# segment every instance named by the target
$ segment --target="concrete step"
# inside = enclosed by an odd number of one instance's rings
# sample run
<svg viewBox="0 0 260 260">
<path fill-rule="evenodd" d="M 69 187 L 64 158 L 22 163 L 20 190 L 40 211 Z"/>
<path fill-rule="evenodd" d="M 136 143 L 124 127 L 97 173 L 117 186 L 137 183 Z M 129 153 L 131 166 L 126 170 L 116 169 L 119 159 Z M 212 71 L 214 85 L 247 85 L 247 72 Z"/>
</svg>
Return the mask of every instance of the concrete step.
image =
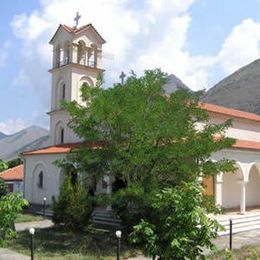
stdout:
<svg viewBox="0 0 260 260">
<path fill-rule="evenodd" d="M 110 218 L 102 216 L 96 217 L 97 216 L 92 216 L 92 219 L 95 221 L 104 221 L 113 223 L 117 223 L 121 224 L 121 220 L 116 218 Z"/>
<path fill-rule="evenodd" d="M 44 211 L 43 208 L 42 210 L 36 211 L 36 214 L 40 215 L 44 215 L 50 217 L 54 216 L 53 215 L 53 210 L 49 209 L 46 209 L 44 213 Z"/>
<path fill-rule="evenodd" d="M 244 215 L 231 217 L 232 219 L 232 232 L 233 234 L 237 233 L 251 230 L 258 229 L 260 228 L 260 214 L 253 214 L 251 215 Z M 230 222 L 230 218 L 221 216 L 222 217 L 217 218 L 218 222 L 224 227 L 225 231 L 218 232 L 220 236 L 229 234 Z"/>
<path fill-rule="evenodd" d="M 94 227 L 99 228 L 110 230 L 115 230 L 120 229 L 122 228 L 121 221 L 114 213 L 114 212 L 110 210 L 106 210 L 102 209 L 103 210 L 94 210 L 92 214 L 91 221 Z"/>
<path fill-rule="evenodd" d="M 233 235 L 234 234 L 247 231 L 258 229 L 260 229 L 260 224 L 256 224 L 258 225 L 246 226 L 247 227 L 234 228 L 233 226 L 232 230 Z M 219 232 L 219 236 L 229 235 L 230 231 L 229 233 L 229 229 L 224 231 Z"/>
<path fill-rule="evenodd" d="M 242 223 L 246 223 L 255 222 L 260 220 L 260 216 L 249 216 L 251 217 L 246 217 L 234 218 L 232 219 L 233 225 L 238 225 Z M 229 226 L 230 222 L 230 219 L 226 219 L 224 220 L 218 220 L 219 223 L 224 226 Z"/>
</svg>

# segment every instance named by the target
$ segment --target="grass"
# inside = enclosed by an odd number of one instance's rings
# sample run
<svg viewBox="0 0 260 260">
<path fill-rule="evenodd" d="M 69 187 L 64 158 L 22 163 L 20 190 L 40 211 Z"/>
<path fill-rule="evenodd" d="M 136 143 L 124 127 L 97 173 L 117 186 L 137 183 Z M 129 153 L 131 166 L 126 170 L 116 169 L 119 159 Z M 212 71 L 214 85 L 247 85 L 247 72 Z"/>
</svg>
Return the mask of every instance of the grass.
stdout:
<svg viewBox="0 0 260 260">
<path fill-rule="evenodd" d="M 239 249 L 235 249 L 231 251 L 229 250 L 223 250 L 209 257 L 209 259 L 218 260 L 228 259 L 229 260 L 247 260 L 251 259 L 258 260 L 260 259 L 260 245 L 256 246 L 245 246 Z"/>
<path fill-rule="evenodd" d="M 36 259 L 40 259 L 44 260 L 51 259 L 62 260 L 60 259 L 91 260 L 100 259 L 111 260 L 116 258 L 116 246 L 117 242 L 114 234 L 109 233 L 102 231 L 96 231 L 89 229 L 84 232 L 80 232 L 76 233 L 67 231 L 61 228 L 55 227 L 46 229 L 36 230 L 35 237 L 35 253 Z M 27 232 L 18 232 L 16 239 L 8 241 L 6 246 L 11 249 L 26 255 L 30 254 L 29 248 L 30 242 L 30 238 Z M 122 254 L 124 257 L 136 255 L 136 250 L 130 248 L 124 240 L 122 242 Z"/>
<path fill-rule="evenodd" d="M 25 222 L 40 221 L 45 219 L 42 216 L 29 214 L 22 213 L 24 214 L 19 214 L 15 221 L 17 223 Z"/>
</svg>

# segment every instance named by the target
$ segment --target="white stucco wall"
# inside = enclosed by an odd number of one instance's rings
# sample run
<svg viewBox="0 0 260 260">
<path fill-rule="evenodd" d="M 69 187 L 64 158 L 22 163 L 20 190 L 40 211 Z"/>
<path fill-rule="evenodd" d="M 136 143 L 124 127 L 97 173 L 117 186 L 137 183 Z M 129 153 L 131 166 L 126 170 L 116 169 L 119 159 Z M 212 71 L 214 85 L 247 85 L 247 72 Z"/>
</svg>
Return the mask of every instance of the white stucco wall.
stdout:
<svg viewBox="0 0 260 260">
<path fill-rule="evenodd" d="M 52 145 L 57 144 L 57 126 L 60 126 L 58 125 L 63 124 L 64 126 L 64 143 L 75 143 L 80 141 L 80 139 L 73 131 L 68 125 L 70 119 L 68 115 L 69 114 L 64 111 L 55 111 L 51 113 L 50 122 L 50 131 L 51 143 Z"/>
<path fill-rule="evenodd" d="M 260 122 L 238 118 L 233 118 L 232 125 L 226 132 L 226 135 L 230 137 L 243 140 L 260 141 Z M 210 122 L 217 124 L 221 123 L 228 119 L 229 117 L 222 115 L 213 113 L 209 113 L 210 117 Z"/>
<path fill-rule="evenodd" d="M 24 196 L 30 203 L 37 204 L 43 204 L 43 198 L 46 197 L 47 199 L 47 204 L 52 204 L 52 196 L 57 196 L 59 192 L 60 183 L 62 178 L 61 174 L 61 169 L 54 165 L 53 162 L 56 160 L 65 158 L 65 154 L 44 154 L 42 155 L 36 155 L 24 156 L 25 161 L 24 176 Z M 41 170 L 43 173 L 43 188 L 38 188 L 38 176 Z"/>
</svg>

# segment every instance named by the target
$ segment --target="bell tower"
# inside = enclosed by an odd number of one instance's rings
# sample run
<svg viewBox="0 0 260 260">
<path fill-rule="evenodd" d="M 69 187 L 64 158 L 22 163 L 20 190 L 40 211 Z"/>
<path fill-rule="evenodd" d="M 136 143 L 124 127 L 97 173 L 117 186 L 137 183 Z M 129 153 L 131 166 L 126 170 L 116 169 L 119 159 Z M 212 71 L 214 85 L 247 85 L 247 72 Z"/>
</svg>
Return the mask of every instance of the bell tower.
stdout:
<svg viewBox="0 0 260 260">
<path fill-rule="evenodd" d="M 99 74 L 104 72 L 101 62 L 102 60 L 102 45 L 106 42 L 96 30 L 92 24 L 88 24 L 81 27 L 77 28 L 79 17 L 80 19 L 79 13 L 74 20 L 76 21 L 76 26 L 72 27 L 65 25 L 60 25 L 49 43 L 53 46 L 52 68 L 49 70 L 52 75 L 51 100 L 51 109 L 49 113 L 50 119 L 50 127 L 51 145 L 79 142 L 79 139 L 68 125 L 70 119 L 68 113 L 61 108 L 61 100 L 72 101 L 76 101 L 82 105 L 80 89 L 83 83 L 86 83 L 91 86 L 95 86 Z"/>
</svg>

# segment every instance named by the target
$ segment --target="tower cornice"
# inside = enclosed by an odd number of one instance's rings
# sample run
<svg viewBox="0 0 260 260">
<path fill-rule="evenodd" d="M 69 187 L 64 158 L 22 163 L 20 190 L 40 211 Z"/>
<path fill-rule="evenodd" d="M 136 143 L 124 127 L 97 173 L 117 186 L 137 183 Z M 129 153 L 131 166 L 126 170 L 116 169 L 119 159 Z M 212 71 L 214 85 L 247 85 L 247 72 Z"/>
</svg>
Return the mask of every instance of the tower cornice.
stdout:
<svg viewBox="0 0 260 260">
<path fill-rule="evenodd" d="M 97 67 L 88 66 L 76 63 L 74 63 L 70 62 L 70 63 L 55 67 L 49 70 L 50 73 L 57 71 L 63 68 L 77 68 L 89 70 L 99 73 L 101 73 L 105 71 L 104 69 L 96 68 Z"/>
</svg>

